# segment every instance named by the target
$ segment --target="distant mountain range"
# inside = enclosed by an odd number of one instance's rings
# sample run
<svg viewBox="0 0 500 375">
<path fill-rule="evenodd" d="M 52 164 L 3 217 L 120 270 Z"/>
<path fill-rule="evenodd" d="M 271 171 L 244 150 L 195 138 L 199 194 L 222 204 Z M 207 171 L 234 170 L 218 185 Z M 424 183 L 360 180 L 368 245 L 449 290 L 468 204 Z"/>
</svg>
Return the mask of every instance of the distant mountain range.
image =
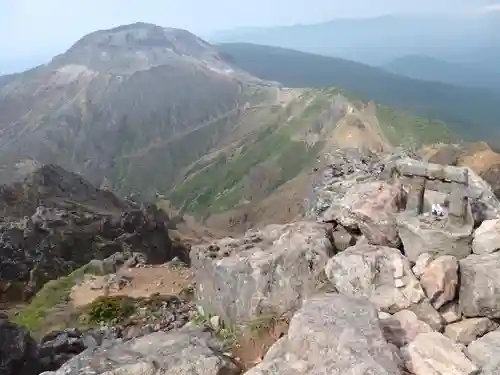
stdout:
<svg viewBox="0 0 500 375">
<path fill-rule="evenodd" d="M 445 15 L 436 14 L 424 15 L 390 15 L 373 18 L 351 19 L 339 19 L 317 24 L 261 28 L 245 28 L 214 32 L 206 38 L 212 43 L 227 43 L 244 42 L 282 47 L 318 54 L 340 57 L 359 61 L 374 65 L 381 65 L 406 55 L 422 55 L 457 62 L 484 63 L 495 67 L 500 50 L 496 49 L 500 44 L 500 11 L 464 15 L 455 14 Z"/>
<path fill-rule="evenodd" d="M 332 86 L 340 87 L 367 100 L 371 99 L 388 106 L 405 109 L 419 116 L 437 119 L 447 122 L 455 132 L 464 137 L 472 139 L 498 137 L 500 140 L 500 127 L 498 121 L 500 117 L 500 93 L 480 88 L 464 87 L 441 83 L 413 79 L 387 72 L 382 69 L 343 59 L 305 53 L 282 48 L 240 43 L 241 44 L 222 44 L 217 47 L 232 63 L 260 78 L 278 81 L 289 87 L 309 87 L 322 88 Z"/>
<path fill-rule="evenodd" d="M 415 78 L 456 84 L 475 85 L 491 88 L 498 84 L 500 75 L 500 11 L 492 11 L 479 13 L 440 15 L 391 15 L 373 18 L 359 19 L 340 19 L 317 24 L 262 28 L 246 28 L 215 32 L 207 37 L 212 43 L 249 43 L 286 48 L 310 53 L 353 60 L 376 66 L 382 66 L 393 72 Z M 491 82 L 487 79 L 491 74 Z"/>
<path fill-rule="evenodd" d="M 496 70 L 478 67 L 473 64 L 463 63 L 455 63 L 424 56 L 414 55 L 406 56 L 393 60 L 388 63 L 381 66 L 382 69 L 397 74 L 421 80 L 440 82 L 461 86 L 480 87 L 487 88 L 493 91 L 500 92 L 500 66 Z"/>
</svg>

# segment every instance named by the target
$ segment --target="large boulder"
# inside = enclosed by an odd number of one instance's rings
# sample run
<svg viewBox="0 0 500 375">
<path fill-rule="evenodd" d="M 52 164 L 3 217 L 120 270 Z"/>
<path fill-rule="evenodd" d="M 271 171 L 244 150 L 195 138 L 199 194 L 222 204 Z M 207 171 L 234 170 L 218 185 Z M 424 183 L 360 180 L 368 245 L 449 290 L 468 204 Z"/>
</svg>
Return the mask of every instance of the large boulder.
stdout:
<svg viewBox="0 0 500 375">
<path fill-rule="evenodd" d="M 455 342 L 467 345 L 473 341 L 489 332 L 494 330 L 499 327 L 498 323 L 493 321 L 488 318 L 470 318 L 446 326 L 444 334 Z"/>
<path fill-rule="evenodd" d="M 173 246 L 168 233 L 169 217 L 153 205 L 141 206 L 120 200 L 110 192 L 97 189 L 77 175 L 56 166 L 48 165 L 36 171 L 23 182 L 0 187 L 0 296 L 0 302 L 10 302 L 29 299 L 48 281 L 65 275 L 95 259 L 103 259 L 117 252 L 142 252 L 149 263 L 163 263 L 177 256 L 188 262 L 187 252 Z"/>
<path fill-rule="evenodd" d="M 279 375 L 310 374 L 355 375 L 361 374 L 380 375 L 399 375 L 398 361 L 390 347 L 384 338 L 378 322 L 377 312 L 367 300 L 338 294 L 328 294 L 314 297 L 305 302 L 303 307 L 292 318 L 288 334 L 277 342 L 268 352 L 261 363 L 247 372 L 246 375 L 257 375 L 274 374 Z"/>
<path fill-rule="evenodd" d="M 490 220 L 485 220 L 475 232 L 472 247 L 474 253 L 479 255 L 483 254 L 487 254 L 495 252 L 500 249 L 500 219 L 492 219 Z"/>
<path fill-rule="evenodd" d="M 479 375 L 479 368 L 474 364 L 464 355 L 459 346 L 455 344 L 448 338 L 437 332 L 423 333 L 419 335 L 406 347 L 401 350 L 406 363 L 407 368 L 415 375 Z"/>
<path fill-rule="evenodd" d="M 447 303 L 455 299 L 456 292 L 458 284 L 458 261 L 452 256 L 440 256 L 431 262 L 424 270 L 422 276 L 421 274 L 420 282 L 427 296 L 434 307 L 438 309 Z"/>
<path fill-rule="evenodd" d="M 55 372 L 45 372 L 44 375 L 86 375 L 90 373 L 94 375 L 104 374 L 109 375 L 154 375 L 158 374 L 171 375 L 189 375 L 193 374 L 206 375 L 218 375 L 223 374 L 232 375 L 240 372 L 237 366 L 228 358 L 222 354 L 222 347 L 212 339 L 210 333 L 191 328 L 184 328 L 176 331 L 167 332 L 156 332 L 127 342 L 109 341 L 98 347 L 88 349 L 74 357 Z"/>
<path fill-rule="evenodd" d="M 343 252 L 338 254 L 329 260 L 325 270 L 326 275 L 339 292 L 350 296 L 363 297 L 367 298 L 380 310 L 393 313 L 408 308 L 412 305 L 418 303 L 424 299 L 425 295 L 418 281 L 412 272 L 408 261 L 398 249 L 380 246 L 364 245 L 359 245 L 350 248 Z"/>
<path fill-rule="evenodd" d="M 477 365 L 482 369 L 481 375 L 496 375 L 500 373 L 500 358 L 498 354 L 500 351 L 500 331 L 493 331 L 476 340 L 469 344 L 465 352 L 468 357 Z"/>
<path fill-rule="evenodd" d="M 474 254 L 460 261 L 460 280 L 459 300 L 460 308 L 464 316 L 471 317 L 479 317 L 500 318 L 500 253 L 492 253 L 494 254 L 478 255 Z"/>
<path fill-rule="evenodd" d="M 348 228 L 359 229 L 366 238 L 370 244 L 397 247 L 400 243 L 397 226 L 394 216 L 404 205 L 406 194 L 399 184 L 390 184 L 380 181 L 375 181 L 355 185 L 350 188 L 342 199 L 332 204 L 323 215 L 323 221 L 335 221 Z"/>
<path fill-rule="evenodd" d="M 328 237 L 328 226 L 319 223 L 306 221 L 283 225 L 270 225 L 259 231 L 249 231 L 242 239 L 226 238 L 209 245 L 192 247 L 191 260 L 195 278 L 197 301 L 207 311 L 233 323 L 249 321 L 264 313 L 283 313 L 300 306 L 303 299 L 315 291 L 318 279 L 333 251 L 332 245 Z"/>
<path fill-rule="evenodd" d="M 39 353 L 37 344 L 26 329 L 11 322 L 0 316 L 0 375 L 36 375 L 40 372 Z"/>
<path fill-rule="evenodd" d="M 399 229 L 399 235 L 403 244 L 405 254 L 411 262 L 416 262 L 419 256 L 424 253 L 433 253 L 437 255 L 451 255 L 458 259 L 466 258 L 472 251 L 472 237 L 473 223 L 467 223 L 462 226 L 454 225 L 449 225 L 448 219 L 422 215 L 416 216 L 409 212 L 404 212 L 397 216 L 397 221 Z"/>
</svg>

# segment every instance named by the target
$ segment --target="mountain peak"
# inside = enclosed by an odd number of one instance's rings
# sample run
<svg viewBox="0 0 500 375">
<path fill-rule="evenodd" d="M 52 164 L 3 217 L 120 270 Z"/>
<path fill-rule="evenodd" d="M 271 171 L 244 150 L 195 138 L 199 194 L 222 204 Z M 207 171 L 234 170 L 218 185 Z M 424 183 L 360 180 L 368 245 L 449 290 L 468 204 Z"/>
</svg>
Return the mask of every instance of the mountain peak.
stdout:
<svg viewBox="0 0 500 375">
<path fill-rule="evenodd" d="M 173 28 L 166 28 L 152 24 L 140 22 L 90 33 L 80 39 L 67 52 L 52 60 L 58 65 L 78 64 L 86 66 L 93 70 L 102 71 L 118 71 L 122 73 L 132 73 L 138 70 L 148 69 L 155 66 L 170 63 L 177 58 L 190 58 L 203 61 L 210 64 L 220 64 L 222 60 L 214 47 L 204 40 L 185 30 Z"/>
</svg>

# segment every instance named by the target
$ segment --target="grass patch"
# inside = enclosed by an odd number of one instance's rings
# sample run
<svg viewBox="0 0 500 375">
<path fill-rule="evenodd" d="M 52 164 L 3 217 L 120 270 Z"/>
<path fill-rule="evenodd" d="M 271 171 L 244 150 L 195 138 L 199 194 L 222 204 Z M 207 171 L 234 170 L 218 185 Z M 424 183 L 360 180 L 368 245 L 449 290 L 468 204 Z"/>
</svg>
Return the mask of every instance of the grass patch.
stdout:
<svg viewBox="0 0 500 375">
<path fill-rule="evenodd" d="M 89 263 L 66 276 L 47 282 L 31 301 L 28 306 L 18 312 L 13 319 L 14 322 L 23 326 L 34 332 L 39 332 L 45 328 L 45 319 L 54 308 L 61 304 L 67 303 L 72 287 L 82 280 L 85 274 L 98 274 L 98 270 Z"/>
<path fill-rule="evenodd" d="M 416 117 L 404 111 L 381 106 L 377 106 L 377 116 L 382 130 L 392 144 L 400 144 L 406 147 L 419 147 L 426 144 L 430 144 L 438 142 L 455 142 L 457 138 L 446 124 L 441 121 Z"/>
<path fill-rule="evenodd" d="M 137 307 L 134 299 L 127 296 L 101 296 L 94 300 L 87 308 L 87 318 L 89 323 L 97 325 L 102 323 L 115 324 L 122 322 L 136 311 Z"/>
</svg>

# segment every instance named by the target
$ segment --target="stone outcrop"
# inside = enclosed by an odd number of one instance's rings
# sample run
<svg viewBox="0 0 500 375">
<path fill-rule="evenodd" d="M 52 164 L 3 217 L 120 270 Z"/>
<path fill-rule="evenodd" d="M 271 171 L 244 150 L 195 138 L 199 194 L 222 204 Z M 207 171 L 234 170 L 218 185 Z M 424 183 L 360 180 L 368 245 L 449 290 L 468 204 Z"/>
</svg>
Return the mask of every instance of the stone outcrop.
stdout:
<svg viewBox="0 0 500 375">
<path fill-rule="evenodd" d="M 368 298 L 379 310 L 390 312 L 396 312 L 418 303 L 424 299 L 425 295 L 418 281 L 411 271 L 410 264 L 399 250 L 387 247 L 367 245 L 359 245 L 350 248 L 330 259 L 325 269 L 326 275 L 339 292 L 347 295 Z"/>
<path fill-rule="evenodd" d="M 270 225 L 259 231 L 250 231 L 241 239 L 226 238 L 209 245 L 193 247 L 191 254 L 191 262 L 194 269 L 198 303 L 208 312 L 217 315 L 230 322 L 240 322 L 249 321 L 263 314 L 277 314 L 287 312 L 300 306 L 302 300 L 315 291 L 318 276 L 323 270 L 328 259 L 332 254 L 333 248 L 328 236 L 328 226 L 319 223 L 303 221 L 285 225 Z"/>
<path fill-rule="evenodd" d="M 26 329 L 8 321 L 5 317 L 0 316 L 0 375 L 35 375 L 39 374 L 41 368 L 39 360 L 38 346 L 34 340 Z"/>
<path fill-rule="evenodd" d="M 103 259 L 117 252 L 138 252 L 143 254 L 149 263 L 163 263 L 177 256 L 189 261 L 185 251 L 174 246 L 168 235 L 168 216 L 153 205 L 145 207 L 120 200 L 110 192 L 97 189 L 75 174 L 66 171 L 59 167 L 48 165 L 36 171 L 23 182 L 0 187 L 0 212 L 2 216 L 0 223 L 0 302 L 9 302 L 29 299 L 47 281 L 63 276 L 95 259 Z"/>
<path fill-rule="evenodd" d="M 113 341 L 106 342 L 102 345 L 94 348 L 89 348 L 63 365 L 60 369 L 54 372 L 45 372 L 44 375 L 87 375 L 90 368 L 94 375 L 104 374 L 109 375 L 155 375 L 160 373 L 166 375 L 186 375 L 195 374 L 204 375 L 237 374 L 241 371 L 230 359 L 222 354 L 222 347 L 211 336 L 209 332 L 203 332 L 198 329 L 184 328 L 173 332 L 156 332 L 127 342 Z"/>
<path fill-rule="evenodd" d="M 248 375 L 263 375 L 271 373 L 278 375 L 301 374 L 320 374 L 353 375 L 363 374 L 382 375 L 401 375 L 397 358 L 385 340 L 379 325 L 376 311 L 368 301 L 362 298 L 349 297 L 337 294 L 326 295 L 310 298 L 292 319 L 288 334 L 277 342 L 268 352 L 261 363 L 246 373 Z"/>
</svg>

